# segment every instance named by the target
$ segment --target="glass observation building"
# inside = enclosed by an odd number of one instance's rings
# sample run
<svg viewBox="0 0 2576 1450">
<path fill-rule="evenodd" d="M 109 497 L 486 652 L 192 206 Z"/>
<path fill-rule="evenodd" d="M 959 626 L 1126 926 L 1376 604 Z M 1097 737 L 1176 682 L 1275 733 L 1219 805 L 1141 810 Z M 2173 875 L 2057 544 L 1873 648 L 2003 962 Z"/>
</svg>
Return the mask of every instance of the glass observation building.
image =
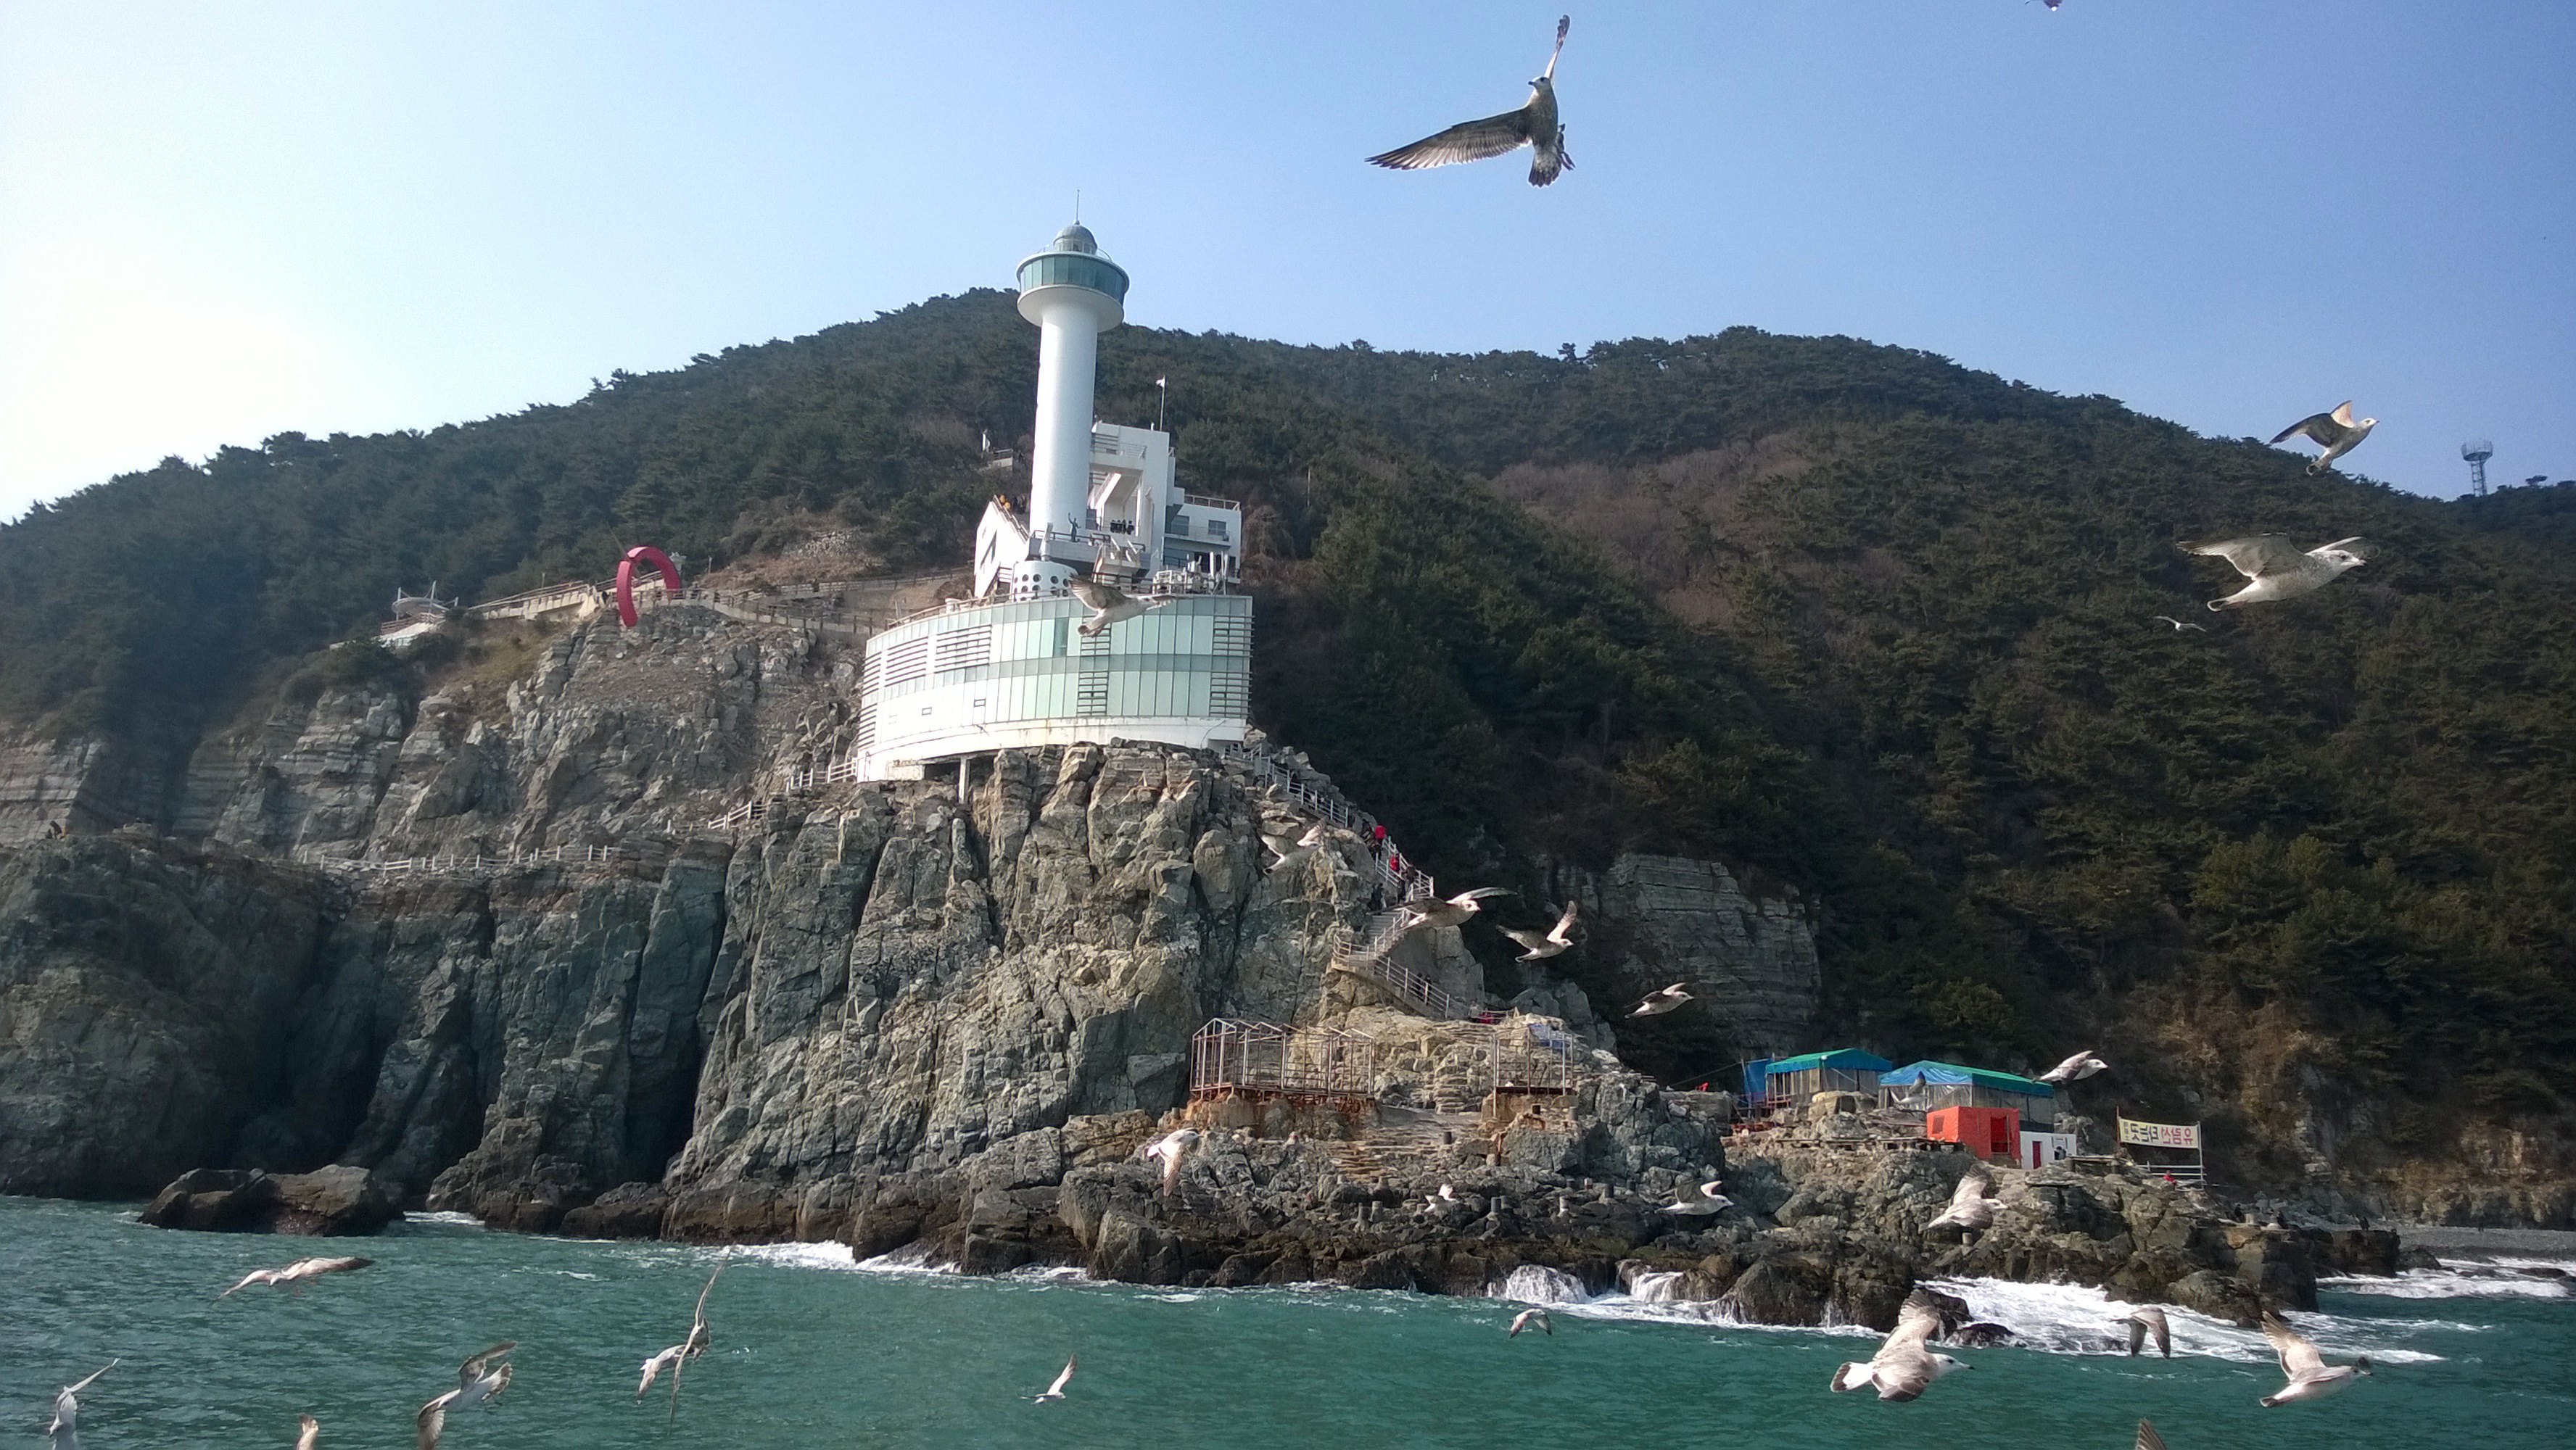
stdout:
<svg viewBox="0 0 2576 1450">
<path fill-rule="evenodd" d="M 1031 499 L 1024 513 L 996 499 L 977 528 L 973 597 L 900 622 L 869 639 L 861 678 L 857 772 L 863 780 L 917 776 L 929 762 L 1010 748 L 1133 739 L 1200 748 L 1244 738 L 1249 725 L 1252 600 L 1236 592 L 1242 534 L 1239 504 L 1180 490 L 1165 432 L 1096 423 L 1092 415 L 1097 332 L 1121 323 L 1128 274 L 1100 254 L 1090 232 L 1075 225 L 1020 266 L 1021 312 L 1042 331 Z M 1070 589 L 1082 578 L 1114 586 L 1143 610 L 1104 624 Z"/>
</svg>

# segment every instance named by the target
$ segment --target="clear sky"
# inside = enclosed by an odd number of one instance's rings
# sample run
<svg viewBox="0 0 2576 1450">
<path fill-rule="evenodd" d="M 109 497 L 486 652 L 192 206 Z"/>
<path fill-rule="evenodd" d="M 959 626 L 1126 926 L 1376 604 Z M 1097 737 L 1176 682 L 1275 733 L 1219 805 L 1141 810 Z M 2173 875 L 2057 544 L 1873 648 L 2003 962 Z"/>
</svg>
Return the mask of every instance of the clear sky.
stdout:
<svg viewBox="0 0 2576 1450">
<path fill-rule="evenodd" d="M 2383 422 L 2351 467 L 2420 493 L 2459 493 L 2463 438 L 2493 438 L 2492 480 L 2576 474 L 2576 5 L 2562 0 L 2064 0 L 1713 0 L 1581 7 L 1558 77 L 1576 170 L 1542 192 L 1518 159 L 1409 175 L 1363 166 L 1362 156 L 1518 103 L 1546 53 L 1559 3 L 823 3 L 0 3 L 0 515 L 124 470 L 271 435 L 423 427 L 580 396 L 594 377 L 819 328 L 1009 276 L 1082 203 L 1085 218 L 1134 277 L 1137 322 L 1311 342 L 1474 350 L 1754 326 L 1914 345 L 2064 393 L 2103 392 L 2214 435 L 2263 435 L 2348 397 Z"/>
</svg>

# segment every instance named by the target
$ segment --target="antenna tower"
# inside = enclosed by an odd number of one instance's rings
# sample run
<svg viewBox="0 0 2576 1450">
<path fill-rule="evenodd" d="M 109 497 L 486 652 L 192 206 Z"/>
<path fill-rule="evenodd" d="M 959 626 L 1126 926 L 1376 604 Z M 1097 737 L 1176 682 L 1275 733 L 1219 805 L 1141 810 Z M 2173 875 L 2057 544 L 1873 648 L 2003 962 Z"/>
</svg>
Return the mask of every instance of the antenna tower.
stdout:
<svg viewBox="0 0 2576 1450">
<path fill-rule="evenodd" d="M 2488 492 L 2485 469 L 2486 461 L 2494 454 L 2491 441 L 2481 439 L 2465 442 L 2461 447 L 2461 456 L 2470 464 L 2473 495 L 2484 498 Z"/>
</svg>

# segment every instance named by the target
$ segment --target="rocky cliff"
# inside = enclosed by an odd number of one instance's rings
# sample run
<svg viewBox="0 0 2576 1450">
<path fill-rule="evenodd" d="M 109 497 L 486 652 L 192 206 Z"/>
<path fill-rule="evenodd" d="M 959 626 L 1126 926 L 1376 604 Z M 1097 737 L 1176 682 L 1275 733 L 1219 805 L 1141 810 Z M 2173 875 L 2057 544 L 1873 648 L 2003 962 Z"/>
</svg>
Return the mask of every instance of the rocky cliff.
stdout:
<svg viewBox="0 0 2576 1450">
<path fill-rule="evenodd" d="M 398 675 L 297 688 L 195 748 L 163 819 L 51 839 L 66 802 L 97 798 L 79 750 L 21 744 L 0 797 L 23 805 L 0 876 L 0 1188 L 45 1193 L 140 1196 L 190 1168 L 367 1167 L 391 1193 L 534 1229 L 562 1221 L 721 1238 L 839 1235 L 879 1205 L 941 1204 L 962 1186 L 1081 1164 L 1085 1131 L 1120 1146 L 1184 1098 L 1190 1034 L 1208 1018 L 1409 1022 L 1370 981 L 1331 970 L 1333 937 L 1373 905 L 1345 846 L 1260 866 L 1282 805 L 1215 757 L 1137 745 L 1001 754 L 956 777 L 777 798 L 750 824 L 719 831 L 711 820 L 846 750 L 851 658 L 819 632 L 741 623 L 674 606 L 629 632 L 599 621 L 558 633 L 494 631 L 425 682 Z M 1579 887 L 1634 976 L 1682 975 L 1756 1034 L 1813 1010 L 1815 952 L 1793 910 L 1744 896 L 1722 866 L 1646 857 Z M 1407 939 L 1404 962 L 1471 1002 L 1485 996 L 1484 967 L 1455 930 Z M 1616 1041 L 1578 988 L 1544 973 L 1521 974 L 1522 1000 L 1602 1048 Z M 1388 1078 L 1394 1098 L 1472 1109 L 1482 1084 L 1442 1086 L 1435 1054 Z"/>
</svg>

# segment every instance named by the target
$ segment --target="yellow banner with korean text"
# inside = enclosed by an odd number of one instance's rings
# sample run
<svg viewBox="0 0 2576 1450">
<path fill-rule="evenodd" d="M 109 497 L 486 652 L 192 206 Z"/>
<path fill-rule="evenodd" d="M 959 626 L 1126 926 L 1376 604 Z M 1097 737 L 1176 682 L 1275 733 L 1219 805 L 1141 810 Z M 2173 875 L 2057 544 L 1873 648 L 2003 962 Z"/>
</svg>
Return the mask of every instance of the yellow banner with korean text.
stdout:
<svg viewBox="0 0 2576 1450">
<path fill-rule="evenodd" d="M 2125 1144 L 2194 1150 L 2202 1148 L 2200 1125 L 2173 1125 L 2134 1121 L 2121 1118 L 2116 1120 L 2119 1141 Z"/>
</svg>

